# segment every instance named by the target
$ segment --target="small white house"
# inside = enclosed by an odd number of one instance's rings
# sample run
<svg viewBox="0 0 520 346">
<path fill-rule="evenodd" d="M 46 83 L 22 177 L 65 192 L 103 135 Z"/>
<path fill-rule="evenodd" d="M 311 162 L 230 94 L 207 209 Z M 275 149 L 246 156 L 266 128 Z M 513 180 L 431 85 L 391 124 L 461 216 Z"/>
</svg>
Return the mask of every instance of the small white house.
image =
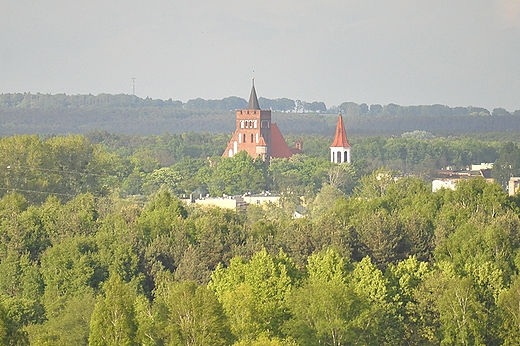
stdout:
<svg viewBox="0 0 520 346">
<path fill-rule="evenodd" d="M 447 179 L 449 180 L 443 180 L 437 179 L 432 181 L 432 192 L 438 191 L 439 190 L 443 188 L 448 189 L 455 190 L 456 188 L 456 181 L 458 180 Z"/>
</svg>

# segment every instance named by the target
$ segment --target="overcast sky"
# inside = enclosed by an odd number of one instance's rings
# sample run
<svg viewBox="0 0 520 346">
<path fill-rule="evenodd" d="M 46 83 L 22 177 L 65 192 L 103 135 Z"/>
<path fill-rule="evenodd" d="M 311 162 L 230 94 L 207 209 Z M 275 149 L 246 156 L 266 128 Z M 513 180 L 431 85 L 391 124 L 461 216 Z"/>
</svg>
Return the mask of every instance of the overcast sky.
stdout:
<svg viewBox="0 0 520 346">
<path fill-rule="evenodd" d="M 27 92 L 79 94 L 132 93 L 132 77 L 136 77 L 136 96 L 186 101 L 193 98 L 218 99 L 230 96 L 248 98 L 253 68 L 258 96 L 269 98 L 288 98 L 309 101 L 324 101 L 328 107 L 347 101 L 371 104 L 396 103 L 402 105 L 441 104 L 459 106 L 503 107 L 510 111 L 520 109 L 520 0 L 315 0 L 189 0 L 91 0 L 87 1 L 55 0 L 0 0 L 0 93 Z"/>
</svg>

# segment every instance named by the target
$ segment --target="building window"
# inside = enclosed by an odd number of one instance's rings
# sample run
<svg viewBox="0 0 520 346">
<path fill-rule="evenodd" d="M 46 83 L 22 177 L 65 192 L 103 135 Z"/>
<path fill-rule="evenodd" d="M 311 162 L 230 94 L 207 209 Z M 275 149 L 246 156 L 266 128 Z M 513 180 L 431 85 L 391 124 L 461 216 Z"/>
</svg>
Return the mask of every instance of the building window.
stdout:
<svg viewBox="0 0 520 346">
<path fill-rule="evenodd" d="M 255 126 L 253 126 L 256 130 L 257 126 L 257 120 L 254 120 L 254 124 L 253 125 Z"/>
<path fill-rule="evenodd" d="M 244 126 L 244 122 L 242 119 L 240 122 L 240 128 L 242 128 L 243 130 Z"/>
<path fill-rule="evenodd" d="M 255 142 L 254 141 L 254 134 L 251 134 L 251 143 Z"/>
<path fill-rule="evenodd" d="M 240 144 L 242 141 L 242 136 L 239 132 L 238 136 L 238 140 Z"/>
<path fill-rule="evenodd" d="M 243 134 L 243 142 L 246 143 L 246 134 Z"/>
</svg>

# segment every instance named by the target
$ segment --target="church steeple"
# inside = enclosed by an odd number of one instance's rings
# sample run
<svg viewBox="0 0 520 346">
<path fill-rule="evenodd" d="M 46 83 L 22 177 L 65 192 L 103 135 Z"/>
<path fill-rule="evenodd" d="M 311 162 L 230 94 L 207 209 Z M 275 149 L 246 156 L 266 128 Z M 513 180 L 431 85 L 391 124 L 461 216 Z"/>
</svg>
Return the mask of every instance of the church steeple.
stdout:
<svg viewBox="0 0 520 346">
<path fill-rule="evenodd" d="M 252 80 L 252 87 L 249 100 L 247 109 L 250 110 L 261 110 L 259 104 L 254 85 L 254 77 Z"/>
<path fill-rule="evenodd" d="M 350 151 L 351 147 L 348 141 L 345 128 L 343 121 L 341 113 L 338 118 L 336 129 L 335 137 L 333 142 L 330 147 L 331 153 L 331 162 L 336 163 L 341 163 L 345 162 L 349 163 L 351 162 Z"/>
<path fill-rule="evenodd" d="M 338 120 L 334 140 L 330 147 L 350 147 L 350 145 L 348 142 L 346 132 L 343 121 L 342 115 L 340 114 L 338 118 Z"/>
</svg>

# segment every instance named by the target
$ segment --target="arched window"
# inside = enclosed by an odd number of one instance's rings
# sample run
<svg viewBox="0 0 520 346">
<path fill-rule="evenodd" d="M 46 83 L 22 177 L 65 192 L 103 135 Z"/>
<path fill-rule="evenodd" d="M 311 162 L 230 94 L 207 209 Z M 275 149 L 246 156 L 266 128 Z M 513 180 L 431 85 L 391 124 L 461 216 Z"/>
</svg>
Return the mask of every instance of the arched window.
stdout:
<svg viewBox="0 0 520 346">
<path fill-rule="evenodd" d="M 346 150 L 344 153 L 344 157 L 343 162 L 348 162 L 348 153 Z"/>
<path fill-rule="evenodd" d="M 255 142 L 254 141 L 254 134 L 251 134 L 251 143 Z"/>
<path fill-rule="evenodd" d="M 246 143 L 246 134 L 243 134 L 243 142 Z"/>
<path fill-rule="evenodd" d="M 338 151 L 337 154 L 337 159 L 336 163 L 340 163 L 342 162 L 341 159 L 342 154 L 341 156 L 341 151 Z"/>
</svg>

